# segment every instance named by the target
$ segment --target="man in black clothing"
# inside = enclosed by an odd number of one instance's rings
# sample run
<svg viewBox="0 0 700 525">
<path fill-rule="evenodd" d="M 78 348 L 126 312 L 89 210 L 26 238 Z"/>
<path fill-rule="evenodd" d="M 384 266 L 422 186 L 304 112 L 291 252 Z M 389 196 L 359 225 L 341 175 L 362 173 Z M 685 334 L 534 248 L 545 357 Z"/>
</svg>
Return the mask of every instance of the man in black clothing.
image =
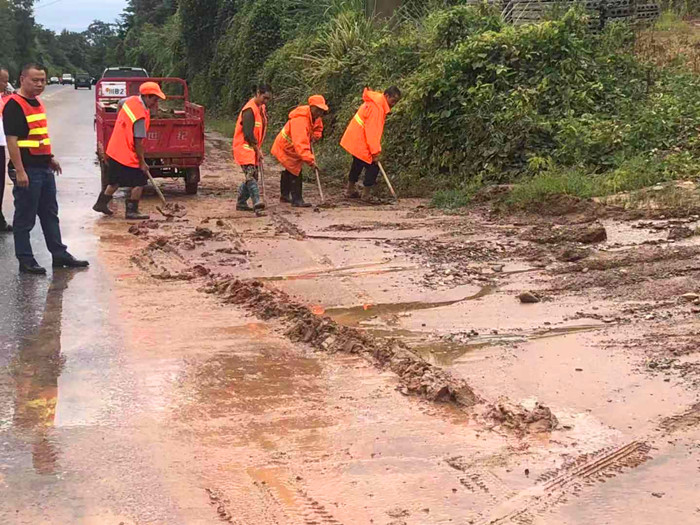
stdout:
<svg viewBox="0 0 700 525">
<path fill-rule="evenodd" d="M 7 162 L 5 152 L 6 141 L 1 118 L 0 121 L 0 232 L 12 232 L 12 227 L 7 223 L 2 211 L 2 205 L 6 181 L 6 166 Z M 8 70 L 4 68 L 0 68 L 0 116 L 2 113 L 2 109 L 9 93 L 7 91 L 9 80 L 9 74 Z"/>
<path fill-rule="evenodd" d="M 52 155 L 45 110 L 37 96 L 44 92 L 46 84 L 46 72 L 39 66 L 30 63 L 22 69 L 19 91 L 6 101 L 3 113 L 3 121 L 10 159 L 9 174 L 14 184 L 13 194 L 15 207 L 14 228 L 15 251 L 21 273 L 45 274 L 46 270 L 38 264 L 34 258 L 30 241 L 30 235 L 38 214 L 47 246 L 53 257 L 53 268 L 88 266 L 88 262 L 75 259 L 62 242 L 58 214 L 55 175 L 62 172 L 60 165 Z"/>
</svg>

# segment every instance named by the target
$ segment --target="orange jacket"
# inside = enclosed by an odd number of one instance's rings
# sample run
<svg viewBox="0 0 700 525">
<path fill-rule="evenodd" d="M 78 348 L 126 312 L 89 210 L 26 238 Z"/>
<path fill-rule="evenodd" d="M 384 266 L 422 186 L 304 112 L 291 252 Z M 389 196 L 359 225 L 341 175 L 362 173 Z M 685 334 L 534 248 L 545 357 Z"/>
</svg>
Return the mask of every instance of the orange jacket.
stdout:
<svg viewBox="0 0 700 525">
<path fill-rule="evenodd" d="M 351 120 L 340 142 L 341 147 L 351 154 L 367 163 L 372 163 L 372 156 L 381 153 L 381 141 L 386 115 L 390 112 L 390 108 L 383 93 L 375 92 L 365 88 L 363 95 L 363 104 Z"/>
<path fill-rule="evenodd" d="M 146 131 L 148 131 L 150 124 L 150 112 L 144 105 L 138 96 L 132 96 L 125 100 L 118 114 L 114 129 L 109 141 L 106 152 L 107 156 L 125 166 L 138 168 L 140 161 L 135 149 L 135 144 L 133 131 L 134 123 L 141 119 L 145 119 Z"/>
<path fill-rule="evenodd" d="M 300 174 L 304 163 L 309 164 L 315 163 L 315 157 L 311 149 L 311 141 L 317 132 L 317 124 L 321 119 L 312 122 L 311 108 L 307 105 L 301 105 L 289 113 L 289 119 L 275 139 L 271 152 L 285 169 L 297 176 Z"/>
<path fill-rule="evenodd" d="M 242 118 L 243 111 L 247 109 L 252 109 L 255 120 L 254 134 L 257 141 L 258 146 L 262 147 L 265 136 L 267 125 L 267 117 L 265 105 L 259 106 L 255 103 L 254 99 L 250 99 L 242 109 L 238 116 L 234 133 L 233 142 L 232 146 L 234 159 L 239 165 L 258 165 L 258 160 L 256 156 L 254 148 L 246 142 L 243 131 Z"/>
</svg>

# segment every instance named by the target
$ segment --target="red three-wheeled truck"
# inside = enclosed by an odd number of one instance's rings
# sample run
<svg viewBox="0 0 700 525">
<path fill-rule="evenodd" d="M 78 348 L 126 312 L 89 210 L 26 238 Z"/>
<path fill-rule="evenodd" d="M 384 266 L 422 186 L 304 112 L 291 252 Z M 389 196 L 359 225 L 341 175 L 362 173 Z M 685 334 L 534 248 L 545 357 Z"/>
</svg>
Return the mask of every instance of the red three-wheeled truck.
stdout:
<svg viewBox="0 0 700 525">
<path fill-rule="evenodd" d="M 152 112 L 148 136 L 144 143 L 146 159 L 153 177 L 183 178 L 185 183 L 186 194 L 196 194 L 200 178 L 200 166 L 204 158 L 204 107 L 189 101 L 189 92 L 185 80 L 177 78 L 165 78 L 142 77 L 138 78 L 106 78 L 99 81 L 96 86 L 95 95 L 96 106 L 95 123 L 97 138 L 97 154 L 100 162 L 102 187 L 107 186 L 107 162 L 105 151 L 116 121 L 119 99 L 138 94 L 140 84 L 151 81 L 157 82 L 167 96 L 167 100 L 159 103 L 158 108 Z"/>
</svg>

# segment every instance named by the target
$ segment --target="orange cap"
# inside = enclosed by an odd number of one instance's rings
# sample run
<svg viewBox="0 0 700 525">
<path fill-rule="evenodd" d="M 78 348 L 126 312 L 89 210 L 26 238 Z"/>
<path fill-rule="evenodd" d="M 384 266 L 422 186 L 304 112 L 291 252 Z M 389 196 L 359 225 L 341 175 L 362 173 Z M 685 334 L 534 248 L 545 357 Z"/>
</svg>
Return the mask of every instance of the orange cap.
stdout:
<svg viewBox="0 0 700 525">
<path fill-rule="evenodd" d="M 329 111 L 329 107 L 326 105 L 326 101 L 322 95 L 311 95 L 308 100 L 309 105 L 317 107 L 325 111 Z"/>
<path fill-rule="evenodd" d="M 165 95 L 162 91 L 159 85 L 155 82 L 146 82 L 141 84 L 139 88 L 139 93 L 142 95 L 155 95 L 164 100 L 167 99 Z"/>
</svg>

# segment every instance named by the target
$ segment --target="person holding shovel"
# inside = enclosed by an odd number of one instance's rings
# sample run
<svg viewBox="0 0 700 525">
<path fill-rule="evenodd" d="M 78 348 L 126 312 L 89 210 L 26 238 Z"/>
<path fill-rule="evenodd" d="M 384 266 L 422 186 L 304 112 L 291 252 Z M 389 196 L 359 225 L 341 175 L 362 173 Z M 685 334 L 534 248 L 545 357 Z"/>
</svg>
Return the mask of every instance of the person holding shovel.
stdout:
<svg viewBox="0 0 700 525">
<path fill-rule="evenodd" d="M 266 206 L 260 199 L 260 194 L 258 183 L 259 174 L 263 158 L 261 147 L 265 137 L 268 122 L 266 108 L 272 96 L 272 91 L 270 85 L 264 84 L 257 88 L 255 96 L 249 100 L 238 115 L 233 138 L 233 154 L 235 162 L 241 167 L 246 180 L 239 186 L 236 210 L 241 211 L 254 211 L 259 215 Z M 253 208 L 248 206 L 248 199 L 252 200 Z"/>
<path fill-rule="evenodd" d="M 308 100 L 308 105 L 299 106 L 289 113 L 289 119 L 275 139 L 271 152 L 284 168 L 281 174 L 280 187 L 281 191 L 280 202 L 291 202 L 292 207 L 310 207 L 311 204 L 304 202 L 302 188 L 302 168 L 304 163 L 317 170 L 315 156 L 310 145 L 323 129 L 317 124 L 329 109 L 323 95 L 312 95 Z"/>
<path fill-rule="evenodd" d="M 375 185 L 379 170 L 378 162 L 381 152 L 381 142 L 386 116 L 399 101 L 401 97 L 401 91 L 395 86 L 391 86 L 382 93 L 369 90 L 365 88 L 363 95 L 364 102 L 350 121 L 339 144 L 353 157 L 346 193 L 347 198 L 361 198 L 365 201 L 372 202 L 371 188 Z M 356 185 L 363 170 L 365 171 L 362 195 L 358 193 Z"/>
<path fill-rule="evenodd" d="M 120 100 L 116 123 L 106 150 L 109 164 L 109 184 L 100 194 L 93 210 L 109 215 L 113 214 L 108 205 L 119 187 L 130 187 L 131 191 L 126 203 L 125 218 L 135 220 L 149 219 L 149 215 L 139 213 L 139 202 L 148 179 L 149 168 L 145 160 L 143 140 L 147 137 L 151 118 L 150 111 L 157 106 L 159 99 L 165 101 L 166 97 L 157 82 L 145 82 L 139 86 L 139 95 Z"/>
</svg>

